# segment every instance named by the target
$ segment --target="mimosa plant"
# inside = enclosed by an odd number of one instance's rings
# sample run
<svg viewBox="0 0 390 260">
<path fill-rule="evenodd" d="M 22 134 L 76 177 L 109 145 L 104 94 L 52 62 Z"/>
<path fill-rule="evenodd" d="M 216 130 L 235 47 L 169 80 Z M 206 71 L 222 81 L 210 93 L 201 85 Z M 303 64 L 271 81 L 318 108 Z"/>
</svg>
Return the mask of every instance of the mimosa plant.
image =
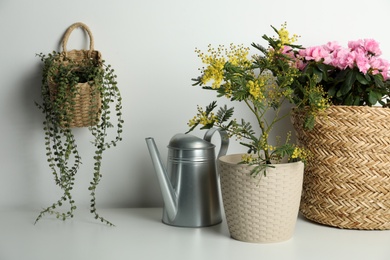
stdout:
<svg viewBox="0 0 390 260">
<path fill-rule="evenodd" d="M 279 30 L 273 27 L 277 37 L 269 37 L 265 34 L 262 38 L 268 42 L 267 48 L 255 43 L 251 46 L 261 53 L 249 57 L 250 49 L 241 45 L 231 44 L 228 49 L 221 45 L 216 49 L 210 45 L 207 54 L 197 49 L 198 56 L 207 67 L 201 68 L 201 75 L 195 79 L 195 86 L 200 85 L 203 89 L 216 91 L 219 98 L 226 98 L 231 101 L 244 103 L 250 113 L 254 116 L 257 128 L 252 127 L 252 122 L 249 120 L 233 118 L 234 108 L 229 108 L 225 105 L 220 107 L 215 114 L 214 109 L 218 106 L 215 100 L 204 109 L 198 106 L 198 113 L 188 124 L 190 128 L 188 133 L 201 124 L 201 129 L 207 129 L 217 127 L 227 131 L 230 137 L 236 137 L 249 151 L 242 158 L 242 163 L 257 165 L 251 174 L 256 175 L 274 163 L 279 163 L 284 157 L 290 162 L 300 160 L 306 160 L 309 155 L 303 148 L 291 143 L 290 137 L 291 133 L 287 133 L 283 143 L 281 137 L 276 138 L 280 140 L 273 144 L 270 139 L 271 133 L 279 122 L 290 115 L 289 111 L 285 112 L 282 108 L 285 103 L 289 102 L 299 107 L 304 107 L 313 115 L 321 112 L 329 105 L 324 92 L 312 78 L 303 90 L 303 96 L 297 96 L 293 84 L 301 74 L 295 55 L 301 47 L 293 43 L 297 41 L 297 35 L 290 36 L 285 24 Z"/>
</svg>

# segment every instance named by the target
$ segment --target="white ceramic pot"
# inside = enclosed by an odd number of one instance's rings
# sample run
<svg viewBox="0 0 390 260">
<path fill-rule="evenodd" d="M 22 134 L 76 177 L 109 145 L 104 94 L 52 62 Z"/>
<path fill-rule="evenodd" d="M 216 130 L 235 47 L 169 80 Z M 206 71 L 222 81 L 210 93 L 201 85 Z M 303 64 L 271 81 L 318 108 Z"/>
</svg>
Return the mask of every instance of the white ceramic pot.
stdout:
<svg viewBox="0 0 390 260">
<path fill-rule="evenodd" d="M 225 213 L 229 230 L 231 237 L 240 241 L 262 243 L 280 242 L 290 239 L 293 235 L 297 219 L 302 189 L 304 166 L 303 162 L 299 162 L 280 164 L 274 164 L 267 168 L 266 175 L 260 174 L 255 177 L 249 175 L 254 166 L 239 164 L 242 154 L 234 154 L 219 157 L 218 164 L 221 181 L 221 189 Z"/>
</svg>

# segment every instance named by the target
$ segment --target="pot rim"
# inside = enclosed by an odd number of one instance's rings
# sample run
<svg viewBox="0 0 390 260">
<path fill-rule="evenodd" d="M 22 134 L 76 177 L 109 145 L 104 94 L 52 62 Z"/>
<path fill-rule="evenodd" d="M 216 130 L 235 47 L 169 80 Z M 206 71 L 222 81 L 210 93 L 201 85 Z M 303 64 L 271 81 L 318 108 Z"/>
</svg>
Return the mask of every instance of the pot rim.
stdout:
<svg viewBox="0 0 390 260">
<path fill-rule="evenodd" d="M 237 154 L 232 154 L 224 155 L 219 157 L 218 160 L 219 161 L 226 164 L 233 165 L 237 165 L 241 160 L 243 154 L 247 154 L 245 153 L 235 153 Z M 285 167 L 289 165 L 299 164 L 303 164 L 303 162 L 302 161 L 296 161 L 298 162 L 282 163 L 269 164 L 269 165 L 281 167 Z M 244 163 L 243 165 L 245 165 Z"/>
</svg>

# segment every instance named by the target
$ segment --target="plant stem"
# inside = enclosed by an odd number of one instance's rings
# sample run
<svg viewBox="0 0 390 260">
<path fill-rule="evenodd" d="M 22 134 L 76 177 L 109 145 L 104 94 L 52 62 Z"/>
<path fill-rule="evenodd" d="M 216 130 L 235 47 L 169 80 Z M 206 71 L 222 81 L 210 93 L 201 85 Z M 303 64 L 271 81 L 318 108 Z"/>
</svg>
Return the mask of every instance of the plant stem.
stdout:
<svg viewBox="0 0 390 260">
<path fill-rule="evenodd" d="M 249 109 L 251 110 L 256 117 L 259 126 L 261 130 L 261 135 L 260 135 L 258 140 L 260 140 L 265 134 L 267 137 L 267 145 L 268 143 L 268 132 L 270 128 L 269 127 L 266 131 L 266 127 L 263 124 L 268 122 L 265 120 L 263 121 L 262 119 L 264 115 L 264 114 L 260 116 L 257 112 L 255 106 L 252 107 L 247 99 L 244 100 Z M 271 161 L 269 152 L 268 148 L 267 148 L 263 150 L 266 163 L 267 164 L 271 164 Z M 258 152 L 260 152 L 259 150 Z"/>
<path fill-rule="evenodd" d="M 90 212 L 95 215 L 95 219 L 99 219 L 100 221 L 105 223 L 110 226 L 115 226 L 114 224 L 99 215 L 97 211 L 96 202 L 96 189 L 102 177 L 101 169 L 103 153 L 107 146 L 110 146 L 105 143 L 105 138 L 107 134 L 107 129 L 108 125 L 107 118 L 109 118 L 110 108 L 109 103 L 113 98 L 114 93 L 110 92 L 102 97 L 102 111 L 100 127 L 91 127 L 92 133 L 95 138 L 95 142 L 94 142 L 96 149 L 94 159 L 95 160 L 94 167 L 94 174 L 92 182 L 90 183 L 90 187 L 88 188 L 91 192 L 91 197 Z"/>
<path fill-rule="evenodd" d="M 279 117 L 279 114 L 281 110 L 282 106 L 281 104 L 276 110 L 275 115 L 273 118 L 274 118 L 272 122 L 268 127 L 268 131 L 269 131 L 273 128 L 274 124 L 282 120 L 288 116 L 290 115 L 290 113 L 286 113 L 286 114 Z M 283 104 L 285 99 L 284 99 L 279 103 L 282 104 Z"/>
</svg>

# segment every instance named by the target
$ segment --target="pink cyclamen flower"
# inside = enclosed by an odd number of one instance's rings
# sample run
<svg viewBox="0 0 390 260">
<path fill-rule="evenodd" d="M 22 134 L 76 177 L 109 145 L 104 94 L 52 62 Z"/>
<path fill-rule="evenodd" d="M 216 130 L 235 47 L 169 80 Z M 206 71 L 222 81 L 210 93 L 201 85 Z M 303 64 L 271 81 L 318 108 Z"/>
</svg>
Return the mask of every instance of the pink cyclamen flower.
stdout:
<svg viewBox="0 0 390 260">
<path fill-rule="evenodd" d="M 292 48 L 292 47 L 284 45 L 283 47 L 282 45 L 282 52 L 283 54 L 287 54 L 287 53 L 291 52 Z"/>
<path fill-rule="evenodd" d="M 372 69 L 372 74 L 374 75 L 380 73 L 381 73 L 385 81 L 386 80 L 389 78 L 390 68 L 390 63 L 386 60 L 376 57 L 372 57 L 370 60 L 370 65 Z"/>
<path fill-rule="evenodd" d="M 324 44 L 324 48 L 330 52 L 336 51 L 340 49 L 341 49 L 341 47 L 338 42 L 334 41 L 332 42 L 328 42 L 325 46 Z"/>
<path fill-rule="evenodd" d="M 329 64 L 331 64 L 333 66 L 342 70 L 346 69 L 348 67 L 352 68 L 354 65 L 355 61 L 355 57 L 354 53 L 351 53 L 349 49 L 343 48 L 339 48 L 339 49 L 333 52 Z"/>
<path fill-rule="evenodd" d="M 300 51 L 299 53 L 304 59 L 308 61 L 313 60 L 317 62 L 318 62 L 328 57 L 330 53 L 327 49 L 322 46 L 312 46 L 314 47 L 309 47 L 305 49 Z"/>
<path fill-rule="evenodd" d="M 282 54 L 283 54 L 292 60 L 290 61 L 289 62 L 290 66 L 300 69 L 300 62 L 298 58 L 296 57 L 294 51 L 293 53 L 293 48 L 289 46 L 283 46 L 282 49 Z"/>
<path fill-rule="evenodd" d="M 291 58 L 295 58 L 294 52 L 291 50 L 293 50 L 292 47 L 288 46 L 283 46 L 282 49 L 282 54 L 283 54 Z"/>
<path fill-rule="evenodd" d="M 364 47 L 366 51 L 375 56 L 378 56 L 382 54 L 382 53 L 379 47 L 379 43 L 372 39 L 365 39 L 364 42 Z"/>
<path fill-rule="evenodd" d="M 358 39 L 360 40 L 353 41 L 349 41 L 348 43 L 348 47 L 353 51 L 361 50 L 365 52 L 368 55 L 378 56 L 381 55 L 381 51 L 379 47 L 379 43 L 372 39 Z"/>
<path fill-rule="evenodd" d="M 364 74 L 370 73 L 374 75 L 379 73 L 383 76 L 384 80 L 390 79 L 390 63 L 386 60 L 379 58 L 382 53 L 379 47 L 379 43 L 372 39 L 361 39 L 354 41 L 349 41 L 347 48 L 342 47 L 336 42 L 329 42 L 325 45 L 308 47 L 299 51 L 296 57 L 298 61 L 296 66 L 301 70 L 303 70 L 309 61 L 320 62 L 331 65 L 336 68 L 342 70 L 358 68 L 361 73 Z"/>
<path fill-rule="evenodd" d="M 364 40 L 360 39 L 355 41 L 350 41 L 348 42 L 348 46 L 352 51 L 360 49 L 364 49 Z"/>
<path fill-rule="evenodd" d="M 368 57 L 365 52 L 361 49 L 357 49 L 355 52 L 356 57 L 355 58 L 357 68 L 358 66 L 359 71 L 363 73 L 364 74 L 366 74 L 371 67 L 369 58 Z"/>
</svg>

